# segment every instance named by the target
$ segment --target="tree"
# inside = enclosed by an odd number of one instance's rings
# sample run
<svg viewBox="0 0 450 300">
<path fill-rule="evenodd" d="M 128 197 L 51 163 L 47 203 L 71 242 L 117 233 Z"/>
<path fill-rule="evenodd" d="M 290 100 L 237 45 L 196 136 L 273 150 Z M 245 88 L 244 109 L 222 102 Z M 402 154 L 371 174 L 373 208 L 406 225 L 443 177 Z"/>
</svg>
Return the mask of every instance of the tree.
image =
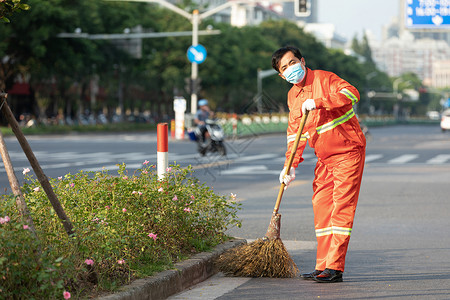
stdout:
<svg viewBox="0 0 450 300">
<path fill-rule="evenodd" d="M 21 0 L 4 0 L 0 1 L 0 18 L 3 22 L 8 23 L 11 21 L 7 18 L 15 12 L 21 10 L 27 10 L 31 7 L 27 4 L 23 3 L 21 3 Z"/>
</svg>

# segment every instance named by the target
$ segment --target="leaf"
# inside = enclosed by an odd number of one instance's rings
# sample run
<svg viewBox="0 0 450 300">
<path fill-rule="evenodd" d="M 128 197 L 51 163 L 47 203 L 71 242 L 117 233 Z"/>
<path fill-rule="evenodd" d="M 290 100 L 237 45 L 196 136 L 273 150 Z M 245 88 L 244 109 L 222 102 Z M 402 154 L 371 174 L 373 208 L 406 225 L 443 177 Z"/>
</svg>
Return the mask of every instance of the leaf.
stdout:
<svg viewBox="0 0 450 300">
<path fill-rule="evenodd" d="M 18 8 L 24 10 L 28 10 L 32 7 L 30 5 L 23 3 L 22 3 L 18 5 Z"/>
</svg>

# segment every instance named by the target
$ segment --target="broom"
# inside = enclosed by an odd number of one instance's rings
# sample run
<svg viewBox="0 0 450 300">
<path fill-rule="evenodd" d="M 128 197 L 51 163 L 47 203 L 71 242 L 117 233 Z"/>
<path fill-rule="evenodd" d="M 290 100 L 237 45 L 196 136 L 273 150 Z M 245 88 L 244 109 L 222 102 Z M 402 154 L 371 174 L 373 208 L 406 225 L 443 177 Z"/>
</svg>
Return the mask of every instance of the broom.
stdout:
<svg viewBox="0 0 450 300">
<path fill-rule="evenodd" d="M 242 245 L 232 249 L 220 255 L 216 262 L 216 265 L 220 271 L 229 276 L 252 277 L 290 278 L 296 276 L 299 270 L 289 254 L 280 238 L 280 228 L 281 216 L 278 212 L 280 205 L 282 196 L 286 186 L 283 181 L 280 187 L 273 213 L 266 234 L 264 238 L 260 238 L 251 243 Z M 294 158 L 309 111 L 306 111 L 301 120 L 288 162 L 285 175 L 288 175 Z"/>
</svg>

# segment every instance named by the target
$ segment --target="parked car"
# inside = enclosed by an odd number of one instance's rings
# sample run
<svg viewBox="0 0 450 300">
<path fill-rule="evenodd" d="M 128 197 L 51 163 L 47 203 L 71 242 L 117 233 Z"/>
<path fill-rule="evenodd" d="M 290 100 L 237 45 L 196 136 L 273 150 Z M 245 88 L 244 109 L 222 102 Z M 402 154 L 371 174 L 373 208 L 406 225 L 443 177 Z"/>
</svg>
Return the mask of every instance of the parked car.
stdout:
<svg viewBox="0 0 450 300">
<path fill-rule="evenodd" d="M 450 109 L 448 109 L 444 111 L 441 116 L 441 122 L 440 124 L 442 131 L 450 130 Z"/>
<path fill-rule="evenodd" d="M 438 111 L 429 111 L 426 113 L 428 118 L 432 120 L 438 120 L 440 119 L 440 115 Z"/>
</svg>

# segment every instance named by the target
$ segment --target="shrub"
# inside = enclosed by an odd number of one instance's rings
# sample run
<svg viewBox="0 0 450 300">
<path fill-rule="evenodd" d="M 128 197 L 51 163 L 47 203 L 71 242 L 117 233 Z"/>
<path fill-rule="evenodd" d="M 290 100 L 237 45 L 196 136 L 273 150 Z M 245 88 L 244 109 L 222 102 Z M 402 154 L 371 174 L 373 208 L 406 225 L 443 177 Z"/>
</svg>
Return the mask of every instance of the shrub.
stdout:
<svg viewBox="0 0 450 300">
<path fill-rule="evenodd" d="M 194 253 L 207 250 L 227 239 L 225 232 L 230 226 L 241 226 L 237 216 L 239 204 L 234 201 L 234 194 L 229 197 L 216 195 L 211 188 L 202 184 L 193 176 L 190 168 L 182 169 L 178 166 L 171 166 L 163 180 L 158 180 L 155 168 L 145 161 L 143 167 L 129 174 L 125 164 L 119 165 L 119 172 L 114 176 L 103 170 L 99 172 L 80 172 L 49 180 L 75 229 L 75 235 L 68 237 L 38 181 L 27 174 L 27 183 L 21 188 L 35 225 L 38 240 L 29 231 L 24 229 L 24 224 L 15 208 L 13 196 L 4 196 L 0 209 L 0 217 L 9 216 L 10 221 L 0 224 L 0 294 L 9 295 L 25 292 L 28 297 L 61 298 L 64 291 L 70 292 L 71 296 L 90 295 L 107 290 L 113 290 L 119 286 L 171 266 L 173 262 L 181 260 Z"/>
</svg>

